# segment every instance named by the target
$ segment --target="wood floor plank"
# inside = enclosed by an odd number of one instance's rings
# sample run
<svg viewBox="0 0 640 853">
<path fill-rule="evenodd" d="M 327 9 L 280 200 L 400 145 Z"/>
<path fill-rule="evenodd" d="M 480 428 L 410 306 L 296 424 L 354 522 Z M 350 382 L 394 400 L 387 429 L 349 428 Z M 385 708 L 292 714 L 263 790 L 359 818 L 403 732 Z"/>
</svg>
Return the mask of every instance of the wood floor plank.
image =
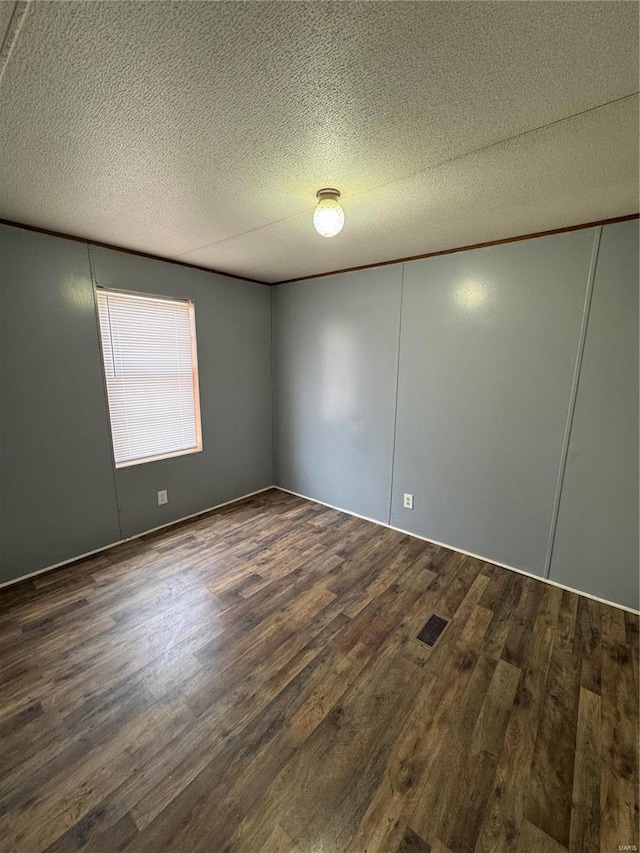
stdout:
<svg viewBox="0 0 640 853">
<path fill-rule="evenodd" d="M 600 807 L 601 703 L 600 696 L 582 687 L 580 693 L 575 761 L 569 849 L 570 853 L 598 853 L 600 846 Z"/>
<path fill-rule="evenodd" d="M 505 645 L 510 633 L 513 615 L 517 611 L 523 591 L 523 586 L 515 574 L 502 572 L 499 567 L 490 567 L 489 577 L 490 581 L 480 603 L 492 611 L 493 617 L 486 634 L 483 645 L 484 654 L 498 659 L 502 657 Z M 482 573 L 487 573 L 486 565 Z"/>
<path fill-rule="evenodd" d="M 525 807 L 525 815 L 531 822 L 564 847 L 568 847 L 571 821 L 573 779 L 577 730 L 580 671 L 573 663 L 575 656 L 575 596 L 564 592 L 542 703 L 531 769 L 528 795 Z"/>
<path fill-rule="evenodd" d="M 540 712 L 557 625 L 561 598 L 559 591 L 551 587 L 540 587 L 536 595 L 530 586 L 524 612 L 537 615 L 529 630 L 531 642 L 522 642 L 522 615 L 516 622 L 517 653 L 512 649 L 509 654 L 510 660 L 518 660 L 522 665 L 522 672 L 508 724 L 493 786 L 475 847 L 476 853 L 506 853 L 511 850 L 521 831 L 525 804 L 529 795 L 529 781 L 537 734 Z M 536 602 L 537 612 L 532 606 L 532 600 Z M 525 648 L 529 649 L 528 655 L 523 652 Z"/>
<path fill-rule="evenodd" d="M 638 843 L 638 616 L 274 489 L 0 591 L 0 849 L 9 853 L 213 853 L 401 853 L 602 853 Z M 449 621 L 433 649 L 417 641 L 416 636 L 433 612 Z"/>
<path fill-rule="evenodd" d="M 423 785 L 422 793 L 410 822 L 419 834 L 431 841 L 441 839 L 450 846 L 449 834 L 460 835 L 460 844 L 466 845 L 469 839 L 465 836 L 465 828 L 460 826 L 460 806 L 453 811 L 450 804 L 457 799 L 461 778 L 466 778 L 468 755 L 472 748 L 471 743 L 475 726 L 495 671 L 497 661 L 479 656 L 473 667 L 469 666 L 470 676 L 457 713 L 451 715 L 446 734 L 436 759 L 431 765 L 428 784 Z M 465 658 L 463 666 L 471 659 Z"/>
<path fill-rule="evenodd" d="M 632 663 L 633 658 L 632 651 L 627 645 L 625 619 L 622 611 L 605 608 L 602 618 L 603 647 L 601 701 L 601 753 L 600 848 L 602 852 L 623 845 L 640 845 L 638 794 L 639 781 L 638 754 L 638 697 Z"/>
<path fill-rule="evenodd" d="M 278 824 L 277 824 L 267 839 L 260 849 L 262 853 L 299 853 L 300 849 L 284 831 Z M 227 848 L 226 853 L 231 853 L 235 848 L 232 846 Z"/>
<path fill-rule="evenodd" d="M 86 853 L 103 853 L 108 850 L 116 853 L 132 843 L 138 832 L 137 828 L 130 814 L 126 814 L 104 832 L 96 832 L 96 826 L 101 822 L 103 817 L 102 810 L 98 807 L 75 824 L 52 844 L 46 847 L 46 853 L 72 853 L 81 849 Z"/>
<path fill-rule="evenodd" d="M 279 779 L 280 790 L 292 781 L 299 792 L 290 804 L 281 823 L 298 844 L 305 849 L 327 843 L 334 849 L 344 849 L 357 827 L 384 773 L 395 730 L 407 713 L 416 689 L 415 668 L 410 662 L 402 660 L 393 661 L 394 653 L 390 650 L 374 657 L 357 684 L 347 691 L 309 738 Z M 316 761 L 326 769 L 321 775 L 312 771 Z"/>
<path fill-rule="evenodd" d="M 522 824 L 515 849 L 520 853 L 566 853 L 566 848 L 561 845 L 551 837 L 547 835 L 538 827 L 526 820 Z"/>
<path fill-rule="evenodd" d="M 157 709 L 150 703 L 132 717 L 128 725 L 121 727 L 115 736 L 102 746 L 89 751 L 68 773 L 63 768 L 45 784 L 39 783 L 36 791 L 30 786 L 31 795 L 27 800 L 27 808 L 20 802 L 21 790 L 14 791 L 11 801 L 14 815 L 14 829 L 19 849 L 35 849 L 45 847 L 47 838 L 57 838 L 100 804 L 117 785 L 122 777 L 130 774 L 135 770 L 136 760 L 144 761 L 149 745 L 153 749 L 157 730 L 163 728 L 162 716 L 167 715 L 171 721 L 173 731 L 183 731 L 192 718 L 182 706 Z"/>
<path fill-rule="evenodd" d="M 599 696 L 601 687 L 602 645 L 602 633 L 601 629 L 602 609 L 601 603 L 579 596 L 576 632 L 579 641 L 578 658 L 581 671 L 581 687 Z"/>
<path fill-rule="evenodd" d="M 425 810 L 420 800 L 423 789 L 422 781 L 431 777 L 432 767 L 437 760 L 448 729 L 452 708 L 458 706 L 474 667 L 478 643 L 491 617 L 490 611 L 477 606 L 487 579 L 479 576 L 460 605 L 449 628 L 435 649 L 429 650 L 414 641 L 426 663 L 421 674 L 421 689 L 414 703 L 413 708 L 397 738 L 388 761 L 388 773 L 382 780 L 347 850 L 352 853 L 362 850 L 387 850 L 396 847 L 411 818 L 417 823 Z M 447 676 L 452 670 L 462 674 L 454 679 Z M 415 809 L 419 816 L 413 818 Z"/>
<path fill-rule="evenodd" d="M 492 788 L 509 718 L 521 676 L 521 671 L 500 659 L 496 664 L 476 724 L 466 745 L 456 780 L 465 779 L 465 796 L 457 811 L 450 810 L 446 813 L 442 831 L 437 836 L 446 841 L 451 849 L 457 851 L 470 851 L 474 850 Z"/>
<path fill-rule="evenodd" d="M 411 828 L 407 828 L 404 834 L 402 841 L 397 849 L 397 853 L 431 853 L 431 846 L 415 832 Z"/>
</svg>

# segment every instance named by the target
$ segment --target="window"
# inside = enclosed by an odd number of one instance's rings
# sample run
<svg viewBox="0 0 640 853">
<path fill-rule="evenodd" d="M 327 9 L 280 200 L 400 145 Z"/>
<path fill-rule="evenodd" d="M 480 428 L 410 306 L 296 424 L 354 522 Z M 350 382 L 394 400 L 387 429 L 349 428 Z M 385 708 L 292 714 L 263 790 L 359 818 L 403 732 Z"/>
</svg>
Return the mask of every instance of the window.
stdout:
<svg viewBox="0 0 640 853">
<path fill-rule="evenodd" d="M 194 302 L 98 288 L 97 301 L 115 462 L 117 468 L 202 450 L 200 419 L 194 308 Z"/>
</svg>

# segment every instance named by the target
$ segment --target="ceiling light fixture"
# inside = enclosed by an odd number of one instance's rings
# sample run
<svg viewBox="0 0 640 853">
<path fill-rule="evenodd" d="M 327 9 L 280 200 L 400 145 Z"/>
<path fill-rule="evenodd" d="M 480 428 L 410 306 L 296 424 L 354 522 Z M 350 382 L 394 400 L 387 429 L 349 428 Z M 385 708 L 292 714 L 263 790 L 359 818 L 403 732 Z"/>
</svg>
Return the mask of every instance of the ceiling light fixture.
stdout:
<svg viewBox="0 0 640 853">
<path fill-rule="evenodd" d="M 313 223 L 316 230 L 321 236 L 330 237 L 337 235 L 341 230 L 344 224 L 344 212 L 339 202 L 340 194 L 338 190 L 330 188 L 324 188 L 317 191 L 316 195 L 318 199 L 318 203 L 313 215 Z"/>
</svg>

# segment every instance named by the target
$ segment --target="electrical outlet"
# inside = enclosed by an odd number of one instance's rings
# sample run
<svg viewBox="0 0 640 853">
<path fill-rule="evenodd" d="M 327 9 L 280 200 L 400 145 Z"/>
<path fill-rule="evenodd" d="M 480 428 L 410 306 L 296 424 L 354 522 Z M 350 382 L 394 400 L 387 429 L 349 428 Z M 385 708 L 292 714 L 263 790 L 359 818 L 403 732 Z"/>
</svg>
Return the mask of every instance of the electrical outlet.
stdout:
<svg viewBox="0 0 640 853">
<path fill-rule="evenodd" d="M 164 505 L 168 503 L 168 492 L 165 488 L 165 490 L 161 490 L 157 492 L 157 497 L 158 505 Z"/>
<path fill-rule="evenodd" d="M 404 508 L 413 510 L 413 496 L 414 495 L 405 493 L 404 496 Z"/>
</svg>

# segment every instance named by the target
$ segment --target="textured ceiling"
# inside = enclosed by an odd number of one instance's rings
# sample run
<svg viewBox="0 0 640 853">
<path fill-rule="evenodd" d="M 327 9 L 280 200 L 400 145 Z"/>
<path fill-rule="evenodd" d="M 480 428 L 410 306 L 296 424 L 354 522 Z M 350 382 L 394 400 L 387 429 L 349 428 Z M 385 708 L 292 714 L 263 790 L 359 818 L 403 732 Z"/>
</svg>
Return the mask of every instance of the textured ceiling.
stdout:
<svg viewBox="0 0 640 853">
<path fill-rule="evenodd" d="M 280 280 L 636 212 L 638 208 L 638 3 L 636 2 L 31 2 L 0 82 L 0 217 L 268 281 Z M 341 189 L 347 224 L 333 240 L 317 236 L 310 222 L 317 188 L 328 185 Z M 9 24 L 13 3 L 0 2 L 0 28 Z"/>
</svg>

